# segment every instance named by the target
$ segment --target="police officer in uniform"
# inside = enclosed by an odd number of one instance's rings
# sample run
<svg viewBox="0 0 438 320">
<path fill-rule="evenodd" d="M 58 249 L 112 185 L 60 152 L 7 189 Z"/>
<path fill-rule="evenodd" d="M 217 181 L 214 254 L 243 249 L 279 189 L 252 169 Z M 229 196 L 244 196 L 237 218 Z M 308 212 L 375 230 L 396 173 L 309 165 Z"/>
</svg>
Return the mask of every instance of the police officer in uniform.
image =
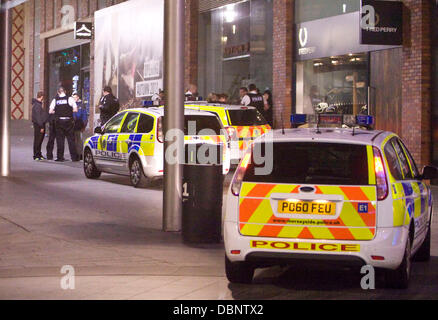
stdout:
<svg viewBox="0 0 438 320">
<path fill-rule="evenodd" d="M 79 159 L 76 150 L 74 134 L 74 119 L 73 114 L 79 112 L 75 100 L 71 97 L 67 97 L 64 87 L 59 87 L 57 96 L 52 101 L 49 110 L 49 114 L 54 114 L 56 125 L 57 158 L 55 161 L 60 162 L 65 161 L 64 156 L 64 152 L 65 138 L 67 138 L 70 153 L 72 161 L 76 163 Z"/>
<path fill-rule="evenodd" d="M 249 93 L 247 93 L 247 95 L 243 97 L 242 101 L 242 105 L 255 107 L 262 115 L 265 115 L 265 112 L 264 108 L 265 108 L 263 95 L 259 93 L 255 84 L 250 84 L 248 88 L 249 89 Z"/>
<path fill-rule="evenodd" d="M 119 100 L 113 95 L 112 90 L 110 86 L 105 86 L 103 90 L 103 94 L 100 100 L 99 104 L 100 114 L 101 126 L 105 125 L 113 116 L 117 114 L 120 108 Z"/>
</svg>

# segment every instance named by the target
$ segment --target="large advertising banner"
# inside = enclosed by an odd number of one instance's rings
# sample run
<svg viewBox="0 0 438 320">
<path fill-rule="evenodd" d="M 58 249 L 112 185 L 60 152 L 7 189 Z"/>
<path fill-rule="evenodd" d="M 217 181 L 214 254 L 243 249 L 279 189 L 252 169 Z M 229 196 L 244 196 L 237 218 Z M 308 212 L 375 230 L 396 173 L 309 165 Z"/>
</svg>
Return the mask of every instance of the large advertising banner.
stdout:
<svg viewBox="0 0 438 320">
<path fill-rule="evenodd" d="M 102 89 L 106 86 L 111 86 L 114 94 L 119 98 L 121 109 L 141 106 L 141 101 L 149 98 L 163 88 L 163 52 L 164 30 L 164 0 L 132 0 L 100 10 L 95 13 L 95 51 L 94 58 L 95 78 L 94 107 L 98 106 L 102 93 Z"/>
</svg>

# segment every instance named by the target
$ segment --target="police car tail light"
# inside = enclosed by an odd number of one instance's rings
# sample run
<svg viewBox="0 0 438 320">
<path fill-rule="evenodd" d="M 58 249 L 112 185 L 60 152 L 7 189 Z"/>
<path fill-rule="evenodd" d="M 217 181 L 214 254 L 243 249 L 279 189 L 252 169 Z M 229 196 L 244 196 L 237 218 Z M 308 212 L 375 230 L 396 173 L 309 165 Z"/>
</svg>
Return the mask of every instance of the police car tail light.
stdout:
<svg viewBox="0 0 438 320">
<path fill-rule="evenodd" d="M 162 121 L 162 117 L 159 117 L 157 121 L 157 138 L 158 142 L 162 143 L 164 142 L 163 129 Z"/>
<path fill-rule="evenodd" d="M 387 178 L 383 160 L 381 153 L 376 147 L 373 147 L 374 159 L 375 174 L 376 178 L 377 194 L 377 199 L 380 200 L 385 200 L 388 195 L 388 189 Z"/>
<path fill-rule="evenodd" d="M 225 129 L 227 133 L 227 137 L 228 141 L 237 140 L 237 132 L 235 128 L 233 127 L 225 127 Z"/>
<path fill-rule="evenodd" d="M 241 162 L 236 171 L 231 187 L 231 191 L 235 196 L 239 196 L 242 184 L 243 179 L 245 175 L 247 169 L 250 163 L 251 157 L 251 152 L 247 152 L 243 158 Z"/>
</svg>

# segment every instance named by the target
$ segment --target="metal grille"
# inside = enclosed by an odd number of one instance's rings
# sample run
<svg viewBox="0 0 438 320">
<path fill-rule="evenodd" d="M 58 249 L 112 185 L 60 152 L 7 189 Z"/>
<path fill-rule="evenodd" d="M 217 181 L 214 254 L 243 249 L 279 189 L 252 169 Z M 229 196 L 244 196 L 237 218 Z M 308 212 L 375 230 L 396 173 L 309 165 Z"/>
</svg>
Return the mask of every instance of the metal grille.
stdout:
<svg viewBox="0 0 438 320">
<path fill-rule="evenodd" d="M 242 0 L 200 0 L 199 5 L 199 10 L 201 13 L 230 4 L 235 3 L 242 2 Z"/>
</svg>

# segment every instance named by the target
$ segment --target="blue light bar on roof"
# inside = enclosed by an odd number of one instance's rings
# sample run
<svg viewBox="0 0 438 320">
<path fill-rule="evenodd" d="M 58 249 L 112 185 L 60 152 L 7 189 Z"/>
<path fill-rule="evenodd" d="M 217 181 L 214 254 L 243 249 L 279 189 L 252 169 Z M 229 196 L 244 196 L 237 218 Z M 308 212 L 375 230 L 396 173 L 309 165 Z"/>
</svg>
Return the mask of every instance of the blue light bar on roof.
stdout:
<svg viewBox="0 0 438 320">
<path fill-rule="evenodd" d="M 291 124 L 295 125 L 306 124 L 307 122 L 307 115 L 305 114 L 292 114 L 291 117 Z"/>
<path fill-rule="evenodd" d="M 356 117 L 356 121 L 357 125 L 366 126 L 370 126 L 374 125 L 374 117 L 369 115 L 357 115 Z"/>
<path fill-rule="evenodd" d="M 291 125 L 301 125 L 311 123 L 319 125 L 336 125 L 340 126 L 344 125 L 351 126 L 358 126 L 369 127 L 373 126 L 375 122 L 373 116 L 367 115 L 359 115 L 355 116 L 353 115 L 331 114 L 313 114 L 309 115 L 305 114 L 291 114 Z"/>
<path fill-rule="evenodd" d="M 150 100 L 144 100 L 143 103 L 143 107 L 150 107 L 154 106 L 154 102 Z"/>
</svg>

